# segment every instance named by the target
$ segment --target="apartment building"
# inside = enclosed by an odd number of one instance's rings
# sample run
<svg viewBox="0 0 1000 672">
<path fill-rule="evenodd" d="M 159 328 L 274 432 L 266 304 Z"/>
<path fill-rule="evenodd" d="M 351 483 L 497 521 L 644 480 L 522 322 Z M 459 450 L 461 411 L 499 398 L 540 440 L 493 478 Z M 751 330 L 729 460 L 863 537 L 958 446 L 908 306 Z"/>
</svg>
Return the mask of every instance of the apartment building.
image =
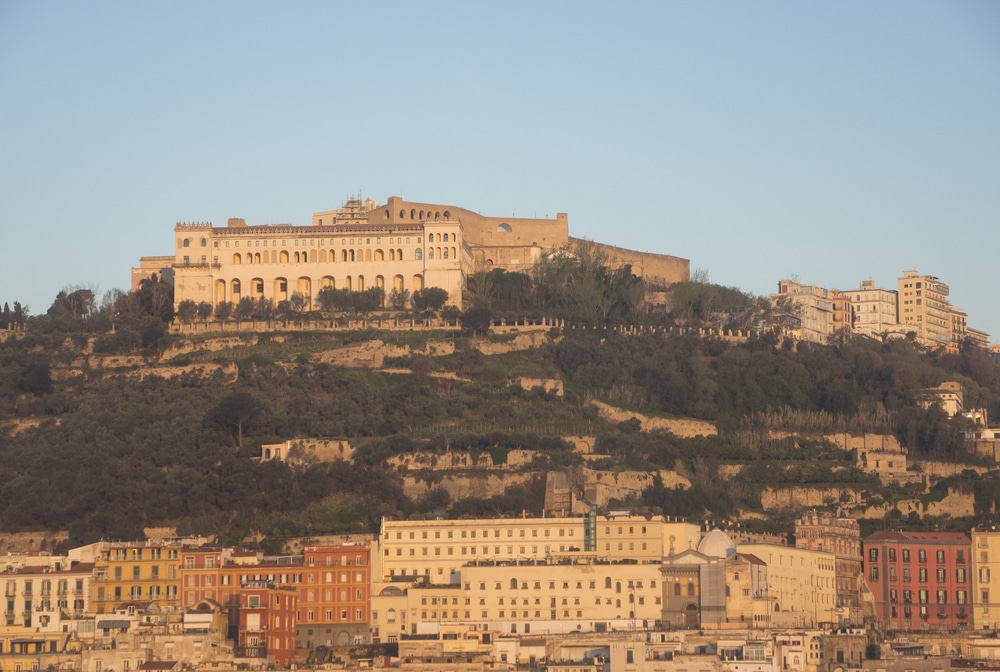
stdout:
<svg viewBox="0 0 1000 672">
<path fill-rule="evenodd" d="M 183 544 L 180 540 L 162 541 L 101 542 L 97 547 L 91 598 L 91 603 L 96 613 L 112 613 L 117 605 L 125 601 L 156 601 L 163 607 L 181 607 L 180 592 L 180 555 Z"/>
<path fill-rule="evenodd" d="M 4 625 L 46 630 L 56 626 L 64 614 L 80 616 L 90 611 L 89 593 L 94 567 L 93 563 L 73 563 L 71 567 L 64 558 L 45 564 L 14 566 L 0 574 L 4 589 Z M 39 558 L 44 560 L 53 558 Z"/>
<path fill-rule="evenodd" d="M 899 322 L 906 330 L 914 332 L 918 343 L 931 348 L 948 348 L 952 340 L 952 307 L 948 300 L 950 292 L 949 286 L 933 276 L 920 274 L 915 270 L 907 270 L 898 281 Z"/>
<path fill-rule="evenodd" d="M 860 529 L 857 521 L 853 519 L 839 518 L 829 513 L 819 513 L 812 511 L 795 521 L 795 547 L 818 551 L 832 552 L 835 557 L 837 623 L 844 625 L 861 625 L 863 621 L 860 600 L 860 590 L 863 580 Z"/>
<path fill-rule="evenodd" d="M 971 535 L 972 587 L 970 588 L 972 600 L 972 627 L 978 630 L 993 630 L 1000 629 L 1000 532 L 994 529 L 986 530 L 973 529 Z"/>
<path fill-rule="evenodd" d="M 853 318 L 852 329 L 854 333 L 876 338 L 895 330 L 898 320 L 898 292 L 894 290 L 888 290 L 876 288 L 873 280 L 863 280 L 857 290 L 847 290 L 842 293 L 848 296 L 852 307 Z"/>
<path fill-rule="evenodd" d="M 251 581 L 241 586 L 239 597 L 239 618 L 236 656 L 250 658 L 265 658 L 271 664 L 286 668 L 293 663 L 297 646 L 295 616 L 297 608 L 297 592 L 291 587 L 280 587 L 269 581 Z"/>
<path fill-rule="evenodd" d="M 971 584 L 969 575 L 971 540 L 968 534 L 960 532 L 910 532 L 880 531 L 863 540 L 865 581 L 874 598 L 877 618 L 890 630 L 952 630 L 969 628 L 971 613 Z"/>
<path fill-rule="evenodd" d="M 821 627 L 837 624 L 837 600 L 836 557 L 833 552 L 791 547 L 772 544 L 742 543 L 736 545 L 737 553 L 755 556 L 766 564 L 768 597 L 771 601 L 771 626 L 776 627 Z"/>
<path fill-rule="evenodd" d="M 778 282 L 778 292 L 770 296 L 776 317 L 789 335 L 794 339 L 823 344 L 829 343 L 837 328 L 838 323 L 834 315 L 839 312 L 843 315 L 843 306 L 834 305 L 844 301 L 835 290 L 804 284 L 791 280 L 784 279 Z M 843 324 L 842 316 L 839 323 Z"/>
</svg>

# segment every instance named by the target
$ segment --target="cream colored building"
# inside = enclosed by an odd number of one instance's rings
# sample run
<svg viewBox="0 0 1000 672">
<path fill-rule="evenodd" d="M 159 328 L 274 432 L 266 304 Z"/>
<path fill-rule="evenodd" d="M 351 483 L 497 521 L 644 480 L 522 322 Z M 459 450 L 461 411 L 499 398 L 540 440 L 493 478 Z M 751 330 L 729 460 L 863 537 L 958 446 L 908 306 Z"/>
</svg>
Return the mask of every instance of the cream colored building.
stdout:
<svg viewBox="0 0 1000 672">
<path fill-rule="evenodd" d="M 696 546 L 701 534 L 697 525 L 663 517 L 620 515 L 590 517 L 464 519 L 460 520 L 403 521 L 383 520 L 380 536 L 380 567 L 376 567 L 376 575 L 386 582 L 399 577 L 425 577 L 433 584 L 458 583 L 464 564 L 485 561 L 507 562 L 527 559 L 542 560 L 555 558 L 645 561 L 659 561 L 673 549 L 677 552 Z"/>
<path fill-rule="evenodd" d="M 771 300 L 777 314 L 783 321 L 786 330 L 793 339 L 823 344 L 828 343 L 836 330 L 835 314 L 843 310 L 836 305 L 838 292 L 816 286 L 807 285 L 791 280 L 780 280 L 777 294 L 771 294 Z"/>
<path fill-rule="evenodd" d="M 893 331 L 898 321 L 897 303 L 898 299 L 898 292 L 894 290 L 877 289 L 874 285 L 874 280 L 865 280 L 860 283 L 859 289 L 842 292 L 849 296 L 853 314 L 853 322 L 852 329 L 854 333 L 877 338 L 888 332 Z"/>
<path fill-rule="evenodd" d="M 243 297 L 271 299 L 276 305 L 298 293 L 304 298 L 307 309 L 313 308 L 317 293 L 324 287 L 362 291 L 378 286 L 388 294 L 392 289 L 411 292 L 433 286 L 447 290 L 450 303 L 460 306 L 463 278 L 472 268 L 471 252 L 464 242 L 462 224 L 447 215 L 437 220 L 397 222 L 362 221 L 351 213 L 342 219 L 316 217 L 312 226 L 274 225 L 248 226 L 243 219 L 230 219 L 226 228 L 205 223 L 179 224 L 175 227 L 175 256 L 172 264 L 176 303 L 185 300 L 215 304 L 222 302 L 238 303 Z M 351 201 L 345 209 L 354 210 Z"/>
<path fill-rule="evenodd" d="M 737 551 L 742 554 L 751 554 L 766 563 L 768 591 L 772 606 L 771 623 L 772 627 L 816 627 L 822 624 L 837 624 L 837 601 L 836 556 L 831 552 L 765 544 L 737 544 Z"/>
<path fill-rule="evenodd" d="M 976 630 L 988 629 L 993 630 L 1000 628 L 1000 530 L 979 530 L 973 529 L 971 533 L 972 581 L 971 597 L 973 602 L 971 627 Z"/>
<path fill-rule="evenodd" d="M 643 629 L 653 627 L 661 612 L 662 591 L 659 562 L 623 563 L 574 561 L 552 562 L 523 560 L 518 562 L 479 562 L 462 567 L 462 583 L 449 585 L 414 585 L 407 590 L 407 620 L 411 634 L 435 634 L 447 625 L 475 623 L 482 629 L 506 633 L 533 634 L 620 629 Z"/>
<path fill-rule="evenodd" d="M 488 217 L 458 206 L 407 201 L 393 195 L 384 206 L 371 199 L 350 198 L 342 208 L 313 213 L 310 225 L 275 224 L 247 225 L 246 220 L 232 217 L 224 228 L 205 222 L 176 224 L 174 255 L 143 257 L 132 271 L 132 290 L 154 274 L 175 285 L 175 305 L 185 300 L 215 304 L 225 301 L 236 304 L 242 297 L 270 299 L 276 304 L 299 292 L 308 308 L 315 305 L 316 294 L 325 286 L 357 291 L 380 286 L 388 293 L 395 289 L 410 292 L 427 287 L 439 287 L 449 292 L 449 303 L 461 307 L 461 291 L 466 275 L 481 269 L 527 270 L 555 251 L 582 241 L 569 237 L 568 216 L 559 212 L 555 218 Z M 690 260 L 668 255 L 642 253 L 597 243 L 588 243 L 614 264 L 631 264 L 634 272 L 650 281 L 667 284 L 688 279 Z"/>
</svg>

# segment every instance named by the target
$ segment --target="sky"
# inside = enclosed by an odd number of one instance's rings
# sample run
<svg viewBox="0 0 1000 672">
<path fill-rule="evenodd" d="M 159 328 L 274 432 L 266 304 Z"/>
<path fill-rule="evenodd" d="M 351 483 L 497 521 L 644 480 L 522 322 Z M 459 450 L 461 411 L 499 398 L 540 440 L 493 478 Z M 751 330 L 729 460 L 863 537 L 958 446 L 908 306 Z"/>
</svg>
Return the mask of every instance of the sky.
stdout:
<svg viewBox="0 0 1000 672">
<path fill-rule="evenodd" d="M 936 276 L 950 286 L 952 303 L 968 311 L 968 323 L 1000 342 L 999 279 L 995 270 L 1000 222 L 1000 2 L 906 0 L 815 2 L 440 2 L 45 2 L 0 0 L 0 301 L 21 301 L 34 314 L 44 313 L 61 288 L 127 289 L 139 256 L 173 254 L 174 223 L 192 221 L 309 224 L 312 212 L 338 208 L 350 195 L 384 201 L 390 196 L 459 206 L 491 216 L 551 217 L 568 212 L 571 235 L 628 248 L 688 258 L 714 282 L 768 295 L 784 277 L 829 288 L 853 289 L 866 278 L 889 290 L 908 268 Z"/>
</svg>

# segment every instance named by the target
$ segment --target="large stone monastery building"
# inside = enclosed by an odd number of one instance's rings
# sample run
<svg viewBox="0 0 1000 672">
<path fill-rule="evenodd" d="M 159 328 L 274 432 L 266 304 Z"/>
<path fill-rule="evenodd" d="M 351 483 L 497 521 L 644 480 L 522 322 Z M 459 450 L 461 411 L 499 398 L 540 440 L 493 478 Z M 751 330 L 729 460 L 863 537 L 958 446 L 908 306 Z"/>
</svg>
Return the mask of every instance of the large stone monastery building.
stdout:
<svg viewBox="0 0 1000 672">
<path fill-rule="evenodd" d="M 393 195 L 384 206 L 371 199 L 351 199 L 340 209 L 314 213 L 311 225 L 248 225 L 244 219 L 232 218 L 224 228 L 207 223 L 178 223 L 175 227 L 175 250 L 172 256 L 142 257 L 132 272 L 132 289 L 155 273 L 175 284 L 175 303 L 190 299 L 197 303 L 239 302 L 243 298 L 268 298 L 277 303 L 300 293 L 311 308 L 319 289 L 331 287 L 360 291 L 374 287 L 411 292 L 435 286 L 447 290 L 450 303 L 461 307 L 461 291 L 467 274 L 490 269 L 526 270 L 551 253 L 578 240 L 569 237 L 568 216 L 560 212 L 555 219 L 488 217 L 456 206 L 406 201 Z M 690 260 L 666 255 L 647 254 L 596 244 L 615 263 L 631 263 L 635 273 L 649 280 L 667 284 L 688 279 Z"/>
</svg>

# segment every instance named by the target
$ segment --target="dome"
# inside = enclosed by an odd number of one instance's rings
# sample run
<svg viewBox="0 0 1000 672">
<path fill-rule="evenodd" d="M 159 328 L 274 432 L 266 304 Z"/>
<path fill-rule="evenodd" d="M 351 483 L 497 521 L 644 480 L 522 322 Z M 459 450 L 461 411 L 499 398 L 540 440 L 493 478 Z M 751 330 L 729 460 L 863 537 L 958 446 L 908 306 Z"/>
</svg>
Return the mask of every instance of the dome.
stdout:
<svg viewBox="0 0 1000 672">
<path fill-rule="evenodd" d="M 726 533 L 718 529 L 713 529 L 700 542 L 697 550 L 704 555 L 715 558 L 724 559 L 736 553 L 736 548 L 733 542 Z"/>
</svg>

